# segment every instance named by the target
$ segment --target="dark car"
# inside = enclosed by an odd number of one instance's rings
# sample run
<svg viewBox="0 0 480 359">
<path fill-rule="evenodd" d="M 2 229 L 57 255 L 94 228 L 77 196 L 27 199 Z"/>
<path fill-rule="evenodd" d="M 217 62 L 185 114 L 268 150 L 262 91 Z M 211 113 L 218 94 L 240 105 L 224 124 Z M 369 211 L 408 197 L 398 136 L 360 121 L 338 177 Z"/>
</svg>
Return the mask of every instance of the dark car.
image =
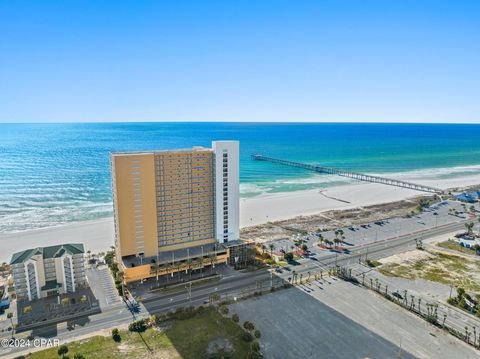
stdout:
<svg viewBox="0 0 480 359">
<path fill-rule="evenodd" d="M 399 293 L 398 292 L 394 292 L 391 294 L 395 297 L 399 299 L 403 299 L 403 296 Z"/>
</svg>

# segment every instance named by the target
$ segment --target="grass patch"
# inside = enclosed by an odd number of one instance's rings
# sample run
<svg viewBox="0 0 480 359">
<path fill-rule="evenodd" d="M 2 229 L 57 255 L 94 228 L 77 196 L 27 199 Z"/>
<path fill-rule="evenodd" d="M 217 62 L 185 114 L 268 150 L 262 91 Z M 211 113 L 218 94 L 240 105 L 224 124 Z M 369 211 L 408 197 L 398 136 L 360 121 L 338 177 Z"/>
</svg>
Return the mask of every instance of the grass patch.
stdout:
<svg viewBox="0 0 480 359">
<path fill-rule="evenodd" d="M 68 343 L 69 357 L 73 358 L 74 354 L 81 354 L 86 358 L 104 358 L 108 359 L 137 357 L 138 358 L 146 358 L 150 353 L 145 344 L 145 343 L 155 352 L 165 352 L 165 354 L 172 353 L 172 356 L 165 356 L 168 358 L 175 358 L 175 351 L 173 346 L 169 339 L 164 332 L 160 332 L 150 329 L 141 334 L 125 331 L 120 331 L 121 342 L 117 343 L 110 337 L 96 336 L 84 340 Z M 50 359 L 59 357 L 57 353 L 58 348 L 51 348 L 46 350 L 41 351 L 30 354 L 25 358 L 34 359 Z"/>
<path fill-rule="evenodd" d="M 425 261 L 421 260 L 419 261 L 418 261 L 413 264 L 413 268 L 416 270 L 422 270 L 424 269 L 426 265 Z"/>
<path fill-rule="evenodd" d="M 441 252 L 428 252 L 431 254 L 430 258 L 411 261 L 406 261 L 402 263 L 391 263 L 385 264 L 378 269 L 379 272 L 387 276 L 399 277 L 411 280 L 419 278 L 448 285 L 453 284 L 457 287 L 463 287 L 465 290 L 476 293 L 480 293 L 480 261 L 466 258 L 453 254 Z"/>
<path fill-rule="evenodd" d="M 121 340 L 118 344 L 110 337 L 97 336 L 68 344 L 70 359 L 75 354 L 81 354 L 87 359 L 146 358 L 158 357 L 163 358 L 175 358 L 194 359 L 207 357 L 206 353 L 209 342 L 221 338 L 225 338 L 233 345 L 234 351 L 232 358 L 247 358 L 251 346 L 242 337 L 244 330 L 230 319 L 222 317 L 218 312 L 208 307 L 206 310 L 190 318 L 171 321 L 169 327 L 163 331 L 148 329 L 141 334 L 127 331 L 120 331 Z M 52 348 L 30 354 L 24 358 L 33 359 L 49 359 L 58 357 L 57 348 Z"/>
<path fill-rule="evenodd" d="M 381 273 L 387 276 L 396 277 L 400 277 L 412 280 L 416 278 L 415 274 L 408 265 L 402 265 L 394 263 L 390 264 L 387 264 L 378 269 Z"/>
<path fill-rule="evenodd" d="M 375 260 L 367 260 L 366 263 L 369 267 L 376 267 L 381 265 L 383 264 L 379 261 Z"/>
<path fill-rule="evenodd" d="M 438 268 L 429 268 L 423 272 L 422 277 L 424 279 L 435 282 L 446 284 L 450 284 L 452 281 L 449 272 L 446 271 Z"/>
<path fill-rule="evenodd" d="M 242 336 L 244 331 L 238 324 L 234 323 L 231 319 L 223 317 L 214 310 L 209 309 L 204 312 L 196 315 L 195 317 L 185 320 L 178 320 L 174 322 L 170 329 L 167 330 L 167 336 L 180 354 L 182 358 L 189 359 L 195 359 L 205 357 L 206 350 L 210 342 L 218 338 L 224 338 L 233 344 L 235 352 L 233 358 L 247 358 L 249 351 L 249 343 L 245 342 Z"/>
<path fill-rule="evenodd" d="M 475 255 L 475 250 L 471 249 L 461 246 L 456 242 L 451 240 L 447 240 L 447 241 L 437 243 L 436 245 L 439 247 L 457 251 L 460 252 L 468 254 Z"/>
</svg>

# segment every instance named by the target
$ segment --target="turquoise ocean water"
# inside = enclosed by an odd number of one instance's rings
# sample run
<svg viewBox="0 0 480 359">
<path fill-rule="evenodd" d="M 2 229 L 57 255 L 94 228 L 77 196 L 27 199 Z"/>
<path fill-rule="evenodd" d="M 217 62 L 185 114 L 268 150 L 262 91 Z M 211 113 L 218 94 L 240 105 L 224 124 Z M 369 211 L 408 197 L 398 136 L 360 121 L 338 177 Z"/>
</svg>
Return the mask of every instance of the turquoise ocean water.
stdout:
<svg viewBox="0 0 480 359">
<path fill-rule="evenodd" d="M 338 177 L 316 174 L 301 170 L 251 160 L 250 155 L 255 153 L 365 172 L 412 178 L 448 178 L 480 173 L 480 125 L 374 124 L 299 124 L 185 123 L 107 123 L 101 124 L 0 124 L 0 233 L 12 232 L 111 216 L 112 212 L 108 151 L 184 148 L 196 145 L 207 146 L 215 139 L 233 139 L 241 141 L 241 196 L 246 197 L 257 196 L 266 193 L 285 192 L 341 185 L 349 182 Z"/>
</svg>

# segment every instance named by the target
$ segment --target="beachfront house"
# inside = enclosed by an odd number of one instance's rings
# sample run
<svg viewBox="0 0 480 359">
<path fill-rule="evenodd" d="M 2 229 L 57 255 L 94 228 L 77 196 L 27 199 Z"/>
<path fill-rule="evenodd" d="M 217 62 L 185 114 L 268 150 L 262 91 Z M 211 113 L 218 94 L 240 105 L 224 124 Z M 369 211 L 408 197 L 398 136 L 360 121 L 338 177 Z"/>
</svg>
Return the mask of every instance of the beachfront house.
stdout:
<svg viewBox="0 0 480 359">
<path fill-rule="evenodd" d="M 15 290 L 18 300 L 33 300 L 43 298 L 49 296 L 58 296 L 59 294 L 74 293 L 78 288 L 83 288 L 87 285 L 84 264 L 84 248 L 83 244 L 64 244 L 52 246 L 30 249 L 16 253 L 12 256 L 11 263 Z"/>
</svg>

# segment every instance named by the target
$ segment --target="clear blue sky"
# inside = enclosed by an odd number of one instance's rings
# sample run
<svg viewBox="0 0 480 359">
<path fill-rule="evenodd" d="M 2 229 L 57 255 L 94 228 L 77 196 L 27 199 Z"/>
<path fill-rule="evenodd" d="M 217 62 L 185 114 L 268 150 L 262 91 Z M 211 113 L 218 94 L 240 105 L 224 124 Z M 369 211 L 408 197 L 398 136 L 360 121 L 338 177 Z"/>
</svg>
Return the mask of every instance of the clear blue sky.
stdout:
<svg viewBox="0 0 480 359">
<path fill-rule="evenodd" d="M 0 122 L 139 121 L 346 121 L 419 122 L 480 122 L 480 1 L 364 0 L 319 0 L 159 1 L 43 1 L 0 0 Z"/>
</svg>

